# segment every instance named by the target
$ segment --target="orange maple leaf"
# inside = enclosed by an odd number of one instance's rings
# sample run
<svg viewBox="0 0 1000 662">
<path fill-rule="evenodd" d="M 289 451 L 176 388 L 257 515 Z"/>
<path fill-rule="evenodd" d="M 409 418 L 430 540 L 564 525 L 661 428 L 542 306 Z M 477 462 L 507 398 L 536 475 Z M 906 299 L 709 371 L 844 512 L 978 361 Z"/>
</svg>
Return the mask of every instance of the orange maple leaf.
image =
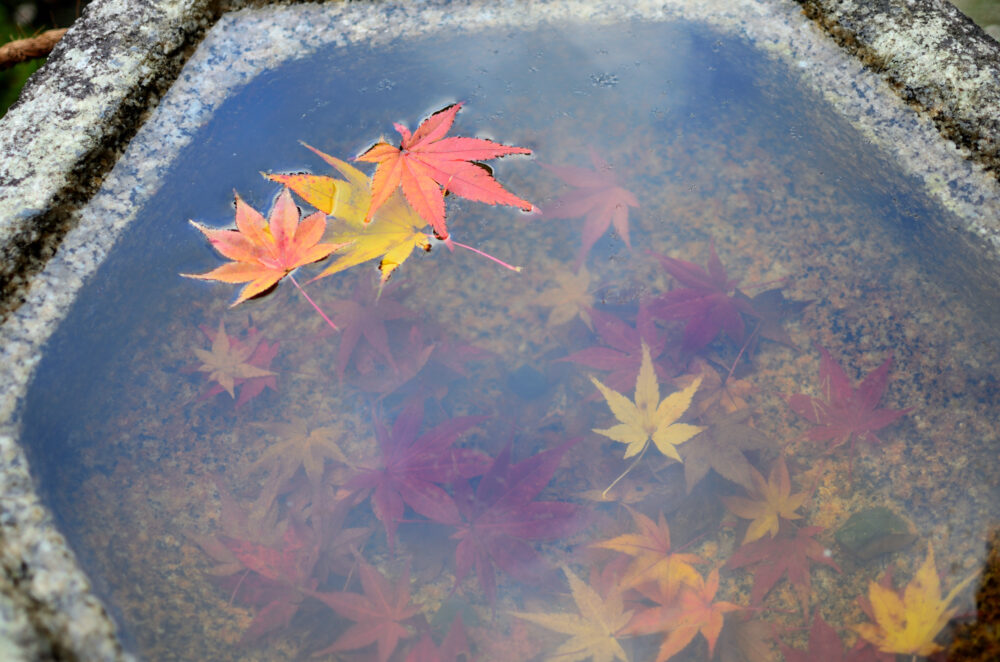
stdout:
<svg viewBox="0 0 1000 662">
<path fill-rule="evenodd" d="M 622 589 L 628 589 L 652 581 L 658 581 L 660 593 L 667 599 L 672 599 L 684 585 L 695 586 L 702 578 L 692 565 L 705 562 L 695 554 L 671 553 L 670 532 L 664 516 L 660 513 L 658 523 L 640 512 L 629 509 L 639 533 L 625 534 L 591 545 L 599 548 L 617 551 L 634 557 L 621 580 Z"/>
<path fill-rule="evenodd" d="M 644 635 L 667 631 L 656 658 L 656 662 L 664 662 L 682 650 L 701 632 L 708 642 L 709 658 L 713 655 L 714 647 L 723 626 L 725 613 L 741 609 L 739 605 L 724 601 L 714 601 L 719 585 L 718 569 L 713 569 L 706 580 L 698 575 L 695 585 L 685 586 L 674 599 L 667 599 L 653 592 L 643 591 L 647 596 L 661 604 L 636 614 L 625 630 L 627 634 Z"/>
<path fill-rule="evenodd" d="M 531 212 L 533 205 L 504 189 L 493 177 L 490 169 L 476 162 L 512 154 L 531 154 L 530 149 L 503 145 L 489 140 L 464 137 L 445 137 L 462 105 L 456 102 L 424 120 L 412 135 L 408 128 L 398 123 L 393 125 L 403 138 L 398 147 L 383 141 L 377 143 L 355 159 L 378 164 L 372 180 L 372 200 L 364 221 L 369 222 L 379 207 L 401 186 L 407 200 L 415 211 L 432 226 L 436 235 L 443 240 L 448 238 L 445 216 L 444 193 L 448 192 L 479 202 L 516 206 Z"/>
<path fill-rule="evenodd" d="M 299 211 L 286 187 L 278 197 L 266 222 L 262 215 L 236 196 L 236 230 L 208 228 L 191 221 L 208 239 L 217 251 L 233 261 L 204 274 L 180 274 L 186 277 L 232 283 L 248 283 L 240 292 L 233 306 L 268 290 L 298 267 L 321 260 L 343 245 L 319 243 L 326 228 L 325 214 L 317 212 L 300 221 Z"/>
<path fill-rule="evenodd" d="M 749 498 L 739 497 L 722 497 L 723 502 L 731 512 L 741 518 L 751 520 L 742 544 L 750 543 L 768 534 L 773 538 L 778 534 L 780 519 L 793 520 L 802 517 L 794 511 L 802 506 L 809 495 L 805 492 L 792 494 L 790 478 L 784 458 L 780 457 L 772 467 L 767 480 L 755 469 L 751 467 L 751 476 L 754 486 Z"/>
</svg>

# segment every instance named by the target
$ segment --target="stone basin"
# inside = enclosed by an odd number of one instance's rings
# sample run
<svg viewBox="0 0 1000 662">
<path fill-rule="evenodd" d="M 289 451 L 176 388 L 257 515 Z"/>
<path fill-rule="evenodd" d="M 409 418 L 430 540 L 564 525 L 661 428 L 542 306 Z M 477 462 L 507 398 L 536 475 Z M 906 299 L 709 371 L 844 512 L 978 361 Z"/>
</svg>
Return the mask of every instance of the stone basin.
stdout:
<svg viewBox="0 0 1000 662">
<path fill-rule="evenodd" d="M 231 223 L 229 190 L 236 187 L 263 211 L 274 189 L 248 176 L 259 170 L 328 172 L 294 141 L 338 144 L 337 126 L 321 126 L 325 103 L 353 131 L 335 92 L 295 98 L 313 125 L 296 126 L 279 93 L 283 77 L 314 75 L 320 84 L 351 86 L 366 61 L 337 63 L 335 53 L 430 52 L 447 40 L 485 34 L 483 50 L 462 54 L 472 74 L 451 74 L 455 89 L 411 107 L 393 96 L 414 93 L 405 80 L 404 54 L 395 56 L 393 73 L 356 85 L 391 109 L 356 121 L 374 141 L 397 120 L 411 126 L 447 102 L 470 101 L 459 120 L 466 132 L 516 144 L 529 140 L 538 160 L 550 164 L 586 160 L 586 140 L 572 149 L 547 136 L 544 121 L 559 127 L 559 105 L 530 111 L 543 128 L 518 128 L 510 116 L 532 99 L 523 68 L 547 68 L 520 51 L 514 35 L 556 32 L 548 49 L 581 57 L 580 81 L 566 96 L 637 95 L 643 103 L 590 124 L 612 136 L 637 140 L 625 125 L 639 112 L 655 127 L 678 129 L 675 159 L 692 159 L 690 190 L 732 180 L 741 184 L 706 197 L 749 195 L 747 203 L 720 202 L 718 210 L 699 208 L 681 185 L 641 208 L 668 209 L 705 231 L 677 230 L 678 246 L 701 250 L 684 258 L 703 265 L 713 239 L 728 267 L 746 281 L 792 278 L 786 297 L 815 302 L 793 326 L 797 354 L 785 347 L 781 365 L 756 358 L 761 387 L 771 387 L 755 425 L 770 434 L 807 427 L 783 409 L 781 397 L 811 388 L 819 364 L 817 347 L 832 348 L 854 385 L 893 352 L 896 368 L 885 407 L 921 406 L 884 434 L 886 443 L 849 462 L 843 448 L 829 458 L 796 449 L 789 457 L 796 489 L 817 491 L 808 523 L 832 531 L 882 497 L 898 500 L 921 535 L 917 544 L 870 567 L 838 558 L 859 596 L 891 564 L 897 565 L 897 585 L 913 576 L 933 539 L 946 592 L 981 564 L 999 481 L 984 459 L 996 446 L 995 389 L 998 253 L 997 44 L 944 2 L 880 2 L 845 8 L 834 2 L 701 2 L 615 3 L 585 2 L 253 5 L 158 1 L 126 3 L 96 0 L 0 125 L 0 243 L 3 247 L 3 295 L 0 480 L 3 516 L 0 645 L 6 659 L 162 657 L 170 647 L 154 635 L 157 616 L 121 580 L 102 523 L 73 520 L 87 510 L 128 519 L 149 548 L 205 566 L 209 562 L 188 534 L 206 533 L 211 515 L 173 512 L 170 526 L 139 526 L 148 513 L 139 502 L 100 511 L 100 495 L 137 477 L 93 451 L 77 402 L 45 409 L 44 404 L 89 390 L 87 375 L 72 372 L 73 343 L 82 335 L 118 362 L 116 341 L 100 343 L 134 323 L 109 321 L 105 308 L 116 305 L 166 328 L 184 305 L 211 291 L 174 277 L 178 271 L 208 270 L 215 255 L 184 252 L 188 217 L 219 227 Z M 778 117 L 761 143 L 798 142 L 814 189 L 857 191 L 869 219 L 838 218 L 854 209 L 839 198 L 830 217 L 845 224 L 824 237 L 839 268 L 812 265 L 782 244 L 769 263 L 737 257 L 767 225 L 757 220 L 746 240 L 722 235 L 712 213 L 764 217 L 763 204 L 807 224 L 766 182 L 751 195 L 746 172 L 728 173 L 714 137 L 702 153 L 683 140 L 678 127 L 704 128 L 662 78 L 728 105 L 745 97 L 711 93 L 712 55 L 792 85 L 792 93 L 766 77 L 751 98 Z M 550 422 L 567 374 L 499 341 L 492 350 L 514 359 L 503 379 L 512 402 L 545 400 L 548 409 L 526 413 Z M 624 24 L 640 38 L 659 23 L 684 25 L 660 38 L 711 63 L 697 74 L 644 53 L 648 62 L 591 44 Z M 239 144 L 221 120 L 259 106 L 272 113 L 251 130 L 276 137 L 268 160 L 239 153 L 220 165 L 224 173 L 177 174 L 176 163 L 213 167 L 211 146 Z M 212 480 L 180 472 L 156 439 L 126 435 L 132 464 L 147 472 L 146 455 L 166 456 L 161 493 L 107 492 L 165 501 L 188 489 L 216 503 Z M 118 244 L 137 251 L 155 209 L 178 220 L 148 247 L 170 265 L 149 277 L 157 297 L 107 284 L 144 276 L 142 262 L 104 262 Z M 476 227 L 510 226 L 514 235 L 485 236 L 486 248 L 518 260 L 516 233 L 530 234 L 541 220 L 526 221 L 510 210 Z M 656 277 L 640 268 L 601 290 L 609 311 L 630 306 Z M 725 513 L 696 511 L 669 482 L 651 511 L 666 510 L 672 525 Z M 534 175 L 512 157 L 496 165 L 498 177 L 531 191 Z M 616 265 L 639 254 L 606 237 L 590 259 Z M 229 628 L 232 644 L 254 610 L 236 606 L 212 624 Z M 461 263 L 490 284 L 532 280 Z M 156 581 L 186 586 L 191 576 L 171 567 L 156 569 Z M 823 568 L 814 572 L 814 589 L 844 590 Z M 255 322 L 279 324 L 286 312 L 268 314 L 257 306 Z M 462 311 L 428 303 L 443 319 L 462 320 Z M 711 543 L 730 552 L 740 541 L 729 536 Z M 969 482 L 958 495 L 945 489 L 960 476 Z M 178 204 L 185 190 L 198 191 L 197 204 Z M 208 645 L 176 649 L 221 657 Z M 751 161 L 752 147 L 741 143 L 732 152 Z M 636 225 L 649 233 L 655 217 L 643 215 Z M 520 285 L 494 289 L 513 301 Z M 860 280 L 829 280 L 854 268 Z M 819 225 L 775 234 L 824 232 Z M 225 309 L 230 290 L 212 290 Z M 656 251 L 681 256 L 677 248 L 656 244 Z M 286 282 L 271 298 L 293 296 Z M 936 448 L 953 437 L 973 443 Z M 599 537 L 611 537 L 614 528 L 605 521 Z M 226 602 L 213 586 L 202 594 Z M 881 257 L 887 275 L 869 265 Z M 177 381 L 198 396 L 190 378 Z M 662 467 L 676 481 L 677 465 Z"/>
</svg>

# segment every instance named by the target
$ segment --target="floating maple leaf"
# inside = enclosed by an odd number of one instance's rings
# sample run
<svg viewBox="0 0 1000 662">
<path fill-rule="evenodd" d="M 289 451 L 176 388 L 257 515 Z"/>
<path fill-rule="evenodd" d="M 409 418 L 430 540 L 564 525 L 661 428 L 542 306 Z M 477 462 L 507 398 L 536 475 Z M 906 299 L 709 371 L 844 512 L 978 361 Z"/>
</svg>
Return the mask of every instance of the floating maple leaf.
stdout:
<svg viewBox="0 0 1000 662">
<path fill-rule="evenodd" d="M 946 597 L 942 598 L 939 576 L 935 564 L 932 545 L 928 540 L 928 556 L 902 594 L 898 594 L 890 588 L 873 581 L 869 583 L 868 602 L 861 604 L 874 622 L 856 625 L 852 628 L 862 637 L 886 653 L 927 656 L 944 649 L 934 641 L 957 610 L 949 607 L 956 597 L 974 578 L 974 574 L 966 578 L 953 588 Z"/>
<path fill-rule="evenodd" d="M 815 540 L 814 536 L 824 530 L 821 526 L 796 528 L 787 522 L 782 522 L 777 537 L 757 540 L 743 545 L 727 561 L 727 567 L 734 569 L 753 566 L 754 583 L 751 592 L 751 604 L 759 604 L 785 573 L 796 592 L 805 613 L 807 614 L 811 589 L 809 562 L 824 564 L 840 572 L 839 567 L 822 544 Z"/>
<path fill-rule="evenodd" d="M 573 599 L 580 614 L 511 612 L 514 616 L 571 637 L 554 651 L 548 658 L 576 662 L 591 659 L 595 662 L 628 661 L 627 655 L 618 640 L 632 616 L 632 611 L 625 611 L 621 592 L 614 587 L 603 597 L 593 588 L 581 580 L 568 568 L 563 565 L 563 570 L 569 583 Z"/>
<path fill-rule="evenodd" d="M 427 224 L 406 202 L 402 194 L 396 191 L 383 203 L 371 223 L 365 221 L 365 216 L 371 203 L 370 179 L 351 165 L 337 158 L 305 145 L 345 177 L 343 181 L 329 177 L 304 174 L 268 174 L 269 179 L 283 183 L 310 204 L 326 214 L 334 216 L 336 220 L 329 226 L 326 237 L 328 241 L 343 246 L 338 255 L 314 280 L 332 275 L 371 260 L 379 259 L 380 285 L 384 284 L 412 253 L 416 247 L 428 252 L 431 248 L 430 238 L 424 230 Z"/>
<path fill-rule="evenodd" d="M 439 484 L 449 483 L 456 478 L 468 479 L 482 474 L 490 464 L 490 458 L 480 451 L 452 447 L 460 435 L 489 417 L 485 416 L 469 416 L 450 419 L 417 437 L 423 418 L 423 399 L 414 399 L 397 417 L 391 432 L 380 421 L 376 421 L 376 437 L 381 456 L 375 467 L 357 467 L 356 473 L 344 486 L 347 490 L 372 492 L 372 509 L 385 528 L 389 545 L 393 548 L 395 531 L 404 514 L 404 503 L 416 512 L 438 522 L 458 524 L 461 518 L 454 500 Z"/>
<path fill-rule="evenodd" d="M 879 409 L 878 405 L 885 391 L 892 360 L 891 355 L 874 371 L 865 377 L 857 388 L 853 388 L 846 374 L 825 349 L 820 348 L 822 356 L 819 375 L 822 397 L 813 397 L 803 394 L 793 395 L 788 398 L 790 408 L 805 419 L 817 425 L 807 433 L 810 441 L 827 442 L 831 449 L 849 442 L 853 456 L 855 443 L 860 440 L 872 444 L 881 442 L 874 433 L 912 410 Z"/>
<path fill-rule="evenodd" d="M 675 598 L 667 598 L 658 594 L 658 584 L 646 585 L 657 588 L 656 590 L 642 589 L 643 595 L 661 604 L 655 607 L 650 607 L 636 613 L 626 630 L 629 634 L 642 635 L 667 632 L 656 657 L 656 662 L 664 662 L 685 648 L 700 631 L 708 643 L 709 658 L 713 653 L 715 644 L 723 627 L 725 614 L 742 608 L 732 603 L 714 600 L 719 584 L 718 569 L 713 569 L 706 580 L 699 575 L 695 586 L 684 586 Z"/>
<path fill-rule="evenodd" d="M 681 451 L 684 460 L 685 480 L 688 492 L 713 469 L 721 476 L 744 487 L 749 491 L 754 489 L 753 469 L 744 452 L 760 450 L 773 447 L 773 442 L 764 434 L 746 424 L 750 411 L 745 409 L 733 413 L 715 422 L 702 432 L 698 439 L 698 443 L 684 445 Z"/>
<path fill-rule="evenodd" d="M 358 570 L 364 595 L 351 592 L 310 592 L 311 595 L 354 623 L 329 646 L 313 654 L 319 656 L 338 652 L 355 650 L 375 644 L 378 662 L 386 662 L 398 646 L 399 642 L 409 637 L 410 632 L 403 623 L 418 613 L 418 608 L 410 604 L 410 585 L 408 570 L 392 586 L 381 573 L 362 559 L 358 559 Z"/>
<path fill-rule="evenodd" d="M 780 519 L 792 520 L 801 518 L 795 511 L 802 506 L 808 495 L 802 492 L 793 495 L 787 466 L 783 457 L 779 457 L 772 467 L 767 481 L 756 469 L 751 468 L 753 488 L 748 490 L 750 497 L 722 497 L 723 502 L 729 510 L 739 517 L 752 520 L 743 541 L 744 545 L 759 539 L 768 533 L 772 538 L 778 534 Z"/>
<path fill-rule="evenodd" d="M 219 328 L 214 334 L 206 327 L 201 327 L 202 332 L 212 341 L 211 349 L 193 348 L 196 355 L 203 363 L 197 370 L 208 374 L 208 378 L 218 384 L 217 388 L 210 390 L 205 397 L 209 397 L 224 390 L 235 399 L 235 387 L 241 385 L 240 398 L 237 402 L 237 406 L 241 406 L 257 395 L 267 386 L 276 389 L 275 373 L 268 368 L 278 350 L 278 343 L 266 344 L 255 329 L 251 329 L 244 342 L 226 332 L 224 322 L 220 319 Z"/>
<path fill-rule="evenodd" d="M 365 218 L 369 222 L 375 213 L 397 188 L 401 187 L 408 202 L 421 217 L 430 223 L 439 239 L 449 238 L 445 217 L 444 195 L 446 191 L 478 202 L 516 206 L 526 211 L 533 210 L 533 204 L 508 192 L 493 178 L 490 170 L 474 161 L 486 160 L 513 154 L 531 154 L 530 149 L 502 145 L 489 140 L 463 137 L 445 137 L 463 103 L 455 103 L 425 119 L 413 134 L 400 123 L 393 124 L 403 139 L 398 147 L 380 141 L 356 158 L 361 161 L 378 163 L 372 182 L 372 199 Z"/>
<path fill-rule="evenodd" d="M 621 580 L 622 589 L 632 588 L 653 581 L 659 582 L 659 594 L 670 601 L 684 585 L 696 585 L 702 578 L 691 564 L 704 563 L 697 555 L 672 552 L 669 528 L 662 511 L 657 522 L 640 512 L 629 508 L 638 533 L 624 534 L 591 546 L 620 552 L 633 557 Z"/>
<path fill-rule="evenodd" d="M 706 270 L 688 261 L 652 253 L 660 262 L 664 269 L 683 286 L 659 296 L 650 303 L 651 312 L 658 318 L 666 320 L 688 320 L 684 332 L 683 346 L 686 350 L 693 351 L 703 348 L 714 340 L 720 331 L 724 331 L 735 343 L 743 343 L 745 324 L 741 313 L 755 315 L 750 303 L 733 295 L 738 281 L 728 279 L 726 271 L 718 257 L 713 242 L 710 247 L 710 255 Z"/>
<path fill-rule="evenodd" d="M 233 306 L 268 290 L 298 267 L 324 259 L 341 245 L 319 243 L 326 228 L 325 216 L 319 212 L 312 214 L 300 222 L 299 212 L 287 188 L 282 190 L 273 207 L 268 221 L 236 195 L 236 230 L 211 229 L 191 221 L 206 237 L 217 251 L 233 261 L 204 274 L 180 274 L 186 277 L 232 283 L 248 283 L 240 292 Z"/>
<path fill-rule="evenodd" d="M 494 460 L 474 490 L 466 480 L 456 480 L 454 484 L 455 500 L 463 520 L 451 538 L 459 540 L 455 555 L 455 576 L 457 585 L 474 568 L 483 594 L 490 603 L 496 598 L 496 580 L 494 565 L 518 580 L 528 582 L 538 579 L 545 563 L 528 541 L 553 540 L 572 534 L 583 525 L 580 506 L 567 502 L 534 500 L 550 481 L 564 453 L 579 440 L 574 439 L 528 458 L 516 464 L 511 464 L 511 444 L 507 445 Z"/>
<path fill-rule="evenodd" d="M 688 407 L 701 382 L 700 378 L 696 379 L 686 388 L 670 395 L 660 401 L 658 384 L 648 346 L 642 342 L 642 361 L 636 382 L 635 399 L 631 401 L 620 393 L 610 389 L 595 378 L 590 379 L 606 399 L 612 412 L 620 423 L 606 430 L 595 429 L 594 431 L 627 446 L 624 458 L 628 458 L 644 452 L 651 440 L 661 453 L 678 461 L 682 461 L 676 447 L 701 432 L 702 427 L 676 422 Z"/>
<path fill-rule="evenodd" d="M 594 346 L 573 353 L 556 360 L 573 362 L 592 368 L 608 372 L 602 383 L 612 390 L 623 391 L 635 384 L 642 362 L 642 347 L 644 343 L 649 349 L 651 358 L 655 357 L 653 365 L 657 378 L 665 381 L 670 378 L 671 372 L 665 362 L 660 357 L 666 345 L 666 337 L 659 333 L 646 307 L 641 304 L 636 317 L 636 326 L 632 327 L 617 316 L 595 309 L 590 309 L 588 314 L 593 323 L 594 329 L 605 346 Z"/>
<path fill-rule="evenodd" d="M 554 203 L 543 210 L 543 217 L 561 219 L 585 217 L 582 235 L 582 244 L 576 262 L 577 269 L 581 265 L 594 244 L 612 225 L 627 246 L 631 249 L 629 233 L 628 207 L 639 208 L 639 203 L 634 194 L 620 185 L 611 166 L 591 147 L 590 154 L 593 169 L 576 166 L 553 166 L 541 164 L 547 169 L 575 189 L 557 199 Z"/>
</svg>

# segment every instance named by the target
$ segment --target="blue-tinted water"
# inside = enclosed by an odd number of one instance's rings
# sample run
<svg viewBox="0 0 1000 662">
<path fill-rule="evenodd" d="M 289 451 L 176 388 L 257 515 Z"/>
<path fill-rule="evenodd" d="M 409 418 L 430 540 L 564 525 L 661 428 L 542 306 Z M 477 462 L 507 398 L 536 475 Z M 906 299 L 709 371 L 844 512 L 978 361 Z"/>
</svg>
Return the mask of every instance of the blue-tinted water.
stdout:
<svg viewBox="0 0 1000 662">
<path fill-rule="evenodd" d="M 26 437 L 56 514 L 135 651 L 152 659 L 293 659 L 323 650 L 342 659 L 407 659 L 427 634 L 440 645 L 459 615 L 476 659 L 539 659 L 580 643 L 540 614 L 585 612 L 591 586 L 612 623 L 597 644 L 635 659 L 705 659 L 710 641 L 723 659 L 768 659 L 784 644 L 806 650 L 815 613 L 833 627 L 847 649 L 859 638 L 852 626 L 873 622 L 857 604 L 890 567 L 900 589 L 934 551 L 944 593 L 975 571 L 996 509 L 995 352 L 955 284 L 939 282 L 911 218 L 944 214 L 784 71 L 745 45 L 680 23 L 591 32 L 582 28 L 395 46 L 386 52 L 336 51 L 265 74 L 232 98 L 193 142 L 54 336 L 25 411 Z M 333 172 L 298 140 L 348 160 L 382 137 L 396 144 L 393 121 L 413 129 L 433 111 L 465 101 L 450 135 L 487 137 L 534 152 L 488 162 L 499 182 L 543 211 L 532 215 L 448 196 L 448 225 L 455 238 L 524 268 L 517 274 L 462 249 L 416 250 L 375 303 L 374 262 L 304 287 L 344 330 L 335 335 L 287 278 L 268 296 L 229 308 L 239 287 L 184 279 L 225 262 L 189 222 L 232 227 L 232 190 L 265 215 L 280 189 L 259 172 Z M 633 400 L 645 343 L 651 350 L 642 395 L 695 392 L 691 406 L 679 396 L 638 462 L 623 458 L 630 432 L 599 435 L 619 422 L 591 378 Z M 616 212 L 627 206 L 630 247 L 610 228 L 580 260 L 584 233 Z M 400 604 L 369 622 L 342 603 L 359 603 L 392 586 Z M 761 580 L 768 565 L 804 552 L 808 578 Z M 206 353 L 263 371 L 214 380 Z M 647 556 L 622 541 L 644 525 L 662 536 Z M 675 563 L 672 582 L 662 582 L 666 526 Z M 687 439 L 663 431 L 673 420 L 703 430 Z M 398 472 L 372 493 L 388 452 Z M 769 489 L 780 516 L 771 522 L 758 504 Z M 923 633 L 922 653 L 949 636 L 936 631 Z M 972 587 L 952 603 L 964 612 L 972 608 Z M 432 449 L 407 456 L 401 449 L 412 442 Z M 302 284 L 322 265 L 295 273 Z"/>
</svg>

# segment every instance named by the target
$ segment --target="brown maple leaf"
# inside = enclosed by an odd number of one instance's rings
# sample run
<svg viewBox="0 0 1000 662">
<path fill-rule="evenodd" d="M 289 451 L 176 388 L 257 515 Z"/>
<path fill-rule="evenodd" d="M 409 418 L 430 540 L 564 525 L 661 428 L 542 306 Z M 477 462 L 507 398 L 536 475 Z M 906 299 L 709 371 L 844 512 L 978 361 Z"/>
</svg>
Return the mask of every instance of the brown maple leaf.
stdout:
<svg viewBox="0 0 1000 662">
<path fill-rule="evenodd" d="M 712 424 L 698 436 L 697 443 L 685 444 L 680 451 L 684 461 L 684 469 L 687 492 L 690 493 L 694 486 L 705 477 L 710 469 L 715 470 L 719 475 L 752 491 L 755 487 L 753 476 L 754 469 L 747 459 L 744 452 L 762 450 L 773 447 L 774 443 L 765 435 L 746 424 L 751 412 L 745 409 L 728 415 Z"/>
<path fill-rule="evenodd" d="M 590 155 L 593 169 L 576 166 L 558 166 L 542 165 L 564 182 L 574 187 L 573 191 L 563 195 L 542 211 L 545 218 L 563 219 L 585 217 L 582 235 L 582 244 L 576 260 L 576 268 L 581 265 L 594 244 L 612 225 L 627 246 L 631 249 L 629 233 L 628 207 L 639 207 L 638 201 L 632 192 L 620 186 L 612 167 L 591 148 Z"/>
<path fill-rule="evenodd" d="M 438 111 L 422 122 L 412 135 L 408 128 L 398 123 L 393 125 L 402 138 L 399 147 L 380 141 L 355 159 L 378 164 L 372 180 L 372 200 L 364 220 L 368 221 L 399 186 L 412 208 L 433 227 L 435 234 L 443 240 L 449 237 L 445 219 L 444 195 L 446 191 L 468 199 L 493 205 L 498 204 L 515 206 L 531 212 L 533 205 L 504 189 L 493 177 L 490 169 L 476 162 L 514 154 L 531 154 L 529 149 L 503 145 L 489 140 L 464 137 L 445 137 L 463 103 L 456 103 Z"/>
<path fill-rule="evenodd" d="M 204 274 L 180 274 L 185 277 L 234 283 L 247 283 L 232 305 L 236 305 L 250 298 L 264 293 L 297 268 L 323 259 L 343 244 L 319 244 L 326 227 L 325 215 L 319 211 L 300 221 L 299 212 L 287 188 L 282 190 L 273 207 L 268 221 L 236 195 L 236 230 L 212 229 L 191 221 L 206 237 L 217 251 L 233 261 Z"/>
<path fill-rule="evenodd" d="M 348 432 L 340 425 L 323 426 L 310 429 L 304 421 L 300 420 L 292 423 L 259 424 L 261 427 L 272 432 L 279 440 L 270 445 L 251 466 L 251 469 L 266 469 L 275 479 L 275 483 L 280 485 L 291 479 L 300 468 L 304 469 L 309 482 L 314 487 L 319 485 L 327 461 L 346 463 L 347 459 L 337 441 L 347 436 Z"/>
</svg>

